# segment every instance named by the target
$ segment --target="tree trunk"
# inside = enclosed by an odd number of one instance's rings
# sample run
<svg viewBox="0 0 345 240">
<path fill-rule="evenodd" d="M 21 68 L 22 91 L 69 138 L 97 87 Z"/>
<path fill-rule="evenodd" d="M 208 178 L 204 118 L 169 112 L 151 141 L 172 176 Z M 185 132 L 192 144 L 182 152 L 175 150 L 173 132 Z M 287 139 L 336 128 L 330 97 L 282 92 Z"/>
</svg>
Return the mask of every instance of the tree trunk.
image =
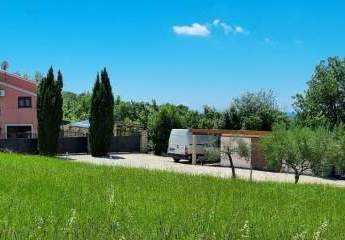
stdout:
<svg viewBox="0 0 345 240">
<path fill-rule="evenodd" d="M 233 160 L 231 156 L 231 154 L 228 154 L 229 159 L 232 171 L 232 178 L 236 178 L 235 169 L 233 162 Z"/>
<path fill-rule="evenodd" d="M 250 180 L 252 183 L 252 176 L 253 170 L 252 163 L 250 160 Z"/>
<path fill-rule="evenodd" d="M 295 173 L 295 184 L 297 184 L 299 180 L 300 175 L 297 173 Z"/>
</svg>

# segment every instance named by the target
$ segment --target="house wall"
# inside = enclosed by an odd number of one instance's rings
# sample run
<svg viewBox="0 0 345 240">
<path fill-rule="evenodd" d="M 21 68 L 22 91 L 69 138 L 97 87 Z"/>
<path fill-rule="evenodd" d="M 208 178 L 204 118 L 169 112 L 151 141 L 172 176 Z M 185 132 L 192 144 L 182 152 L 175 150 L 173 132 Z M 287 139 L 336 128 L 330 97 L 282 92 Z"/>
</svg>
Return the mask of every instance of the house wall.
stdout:
<svg viewBox="0 0 345 240">
<path fill-rule="evenodd" d="M 12 76 L 8 76 L 5 79 L 4 76 L 0 75 L 0 89 L 5 91 L 5 96 L 0 98 L 0 138 L 6 138 L 6 127 L 9 125 L 28 125 L 32 126 L 33 133 L 37 132 L 36 98 L 35 92 L 37 88 L 36 83 L 33 83 L 26 80 L 21 80 L 16 78 Z M 31 97 L 32 104 L 32 108 L 18 108 L 18 97 Z"/>
</svg>

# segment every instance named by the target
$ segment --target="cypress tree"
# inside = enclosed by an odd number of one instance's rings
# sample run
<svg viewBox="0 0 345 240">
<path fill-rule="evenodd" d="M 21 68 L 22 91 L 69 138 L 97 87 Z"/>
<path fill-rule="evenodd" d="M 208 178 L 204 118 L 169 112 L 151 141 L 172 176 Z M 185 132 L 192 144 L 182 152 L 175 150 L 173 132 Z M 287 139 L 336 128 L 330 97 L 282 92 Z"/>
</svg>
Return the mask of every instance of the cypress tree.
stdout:
<svg viewBox="0 0 345 240">
<path fill-rule="evenodd" d="M 98 129 L 100 128 L 99 124 L 100 124 L 99 114 L 98 114 L 100 102 L 100 94 L 99 96 L 100 89 L 100 85 L 99 74 L 97 73 L 96 81 L 95 82 L 91 99 L 90 115 L 89 120 L 90 125 L 89 130 L 89 137 L 90 151 L 92 156 L 97 156 L 102 154 L 99 153 L 100 149 L 100 144 L 99 139 L 100 137 Z"/>
<path fill-rule="evenodd" d="M 91 105 L 89 122 L 90 122 L 89 136 L 90 150 L 92 156 L 106 156 L 109 150 L 113 133 L 114 115 L 114 99 L 110 82 L 106 69 L 101 71 L 100 77 L 98 73 L 97 76 L 92 95 Z"/>
<path fill-rule="evenodd" d="M 38 149 L 40 154 L 47 155 L 52 155 L 56 154 L 58 145 L 58 139 L 60 132 L 60 127 L 62 122 L 63 112 L 62 108 L 63 102 L 62 98 L 63 78 L 61 72 L 59 71 L 57 80 L 55 80 L 54 75 L 53 68 L 51 67 L 48 72 L 46 77 L 43 78 L 39 84 L 37 98 L 37 108 L 38 130 Z"/>
<path fill-rule="evenodd" d="M 105 94 L 104 92 L 105 104 L 104 115 L 105 119 L 104 123 L 106 126 L 105 125 L 106 131 L 104 137 L 104 146 L 108 151 L 111 145 L 111 141 L 113 136 L 114 118 L 114 97 L 112 92 L 112 88 L 110 82 L 110 80 L 105 67 L 101 73 L 101 82 L 104 88 Z"/>
</svg>

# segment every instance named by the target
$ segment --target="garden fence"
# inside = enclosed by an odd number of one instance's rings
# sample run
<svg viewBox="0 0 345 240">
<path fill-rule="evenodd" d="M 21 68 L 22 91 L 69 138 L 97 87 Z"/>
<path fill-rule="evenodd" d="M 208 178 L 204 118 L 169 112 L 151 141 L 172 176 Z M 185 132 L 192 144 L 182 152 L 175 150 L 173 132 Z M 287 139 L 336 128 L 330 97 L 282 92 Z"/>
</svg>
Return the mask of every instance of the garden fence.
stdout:
<svg viewBox="0 0 345 240">
<path fill-rule="evenodd" d="M 0 139 L 0 150 L 4 151 L 8 151 L 20 153 L 27 153 L 32 154 L 37 153 L 38 142 L 36 138 L 9 138 L 7 139 Z M 63 154 L 67 153 L 80 154 L 89 152 L 88 141 L 87 137 L 62 137 L 58 139 L 58 154 Z M 140 152 L 140 136 L 114 136 L 111 143 L 110 152 Z"/>
</svg>

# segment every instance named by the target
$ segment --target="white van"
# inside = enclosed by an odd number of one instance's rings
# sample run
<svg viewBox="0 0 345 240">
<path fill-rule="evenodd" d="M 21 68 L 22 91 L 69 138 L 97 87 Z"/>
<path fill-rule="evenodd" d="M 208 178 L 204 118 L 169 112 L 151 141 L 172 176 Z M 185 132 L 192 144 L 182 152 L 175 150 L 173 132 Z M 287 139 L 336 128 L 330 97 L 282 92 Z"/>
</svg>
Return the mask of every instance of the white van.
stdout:
<svg viewBox="0 0 345 240">
<path fill-rule="evenodd" d="M 178 162 L 179 160 L 183 159 L 192 160 L 192 146 L 193 142 L 192 135 L 192 131 L 189 129 L 172 129 L 170 134 L 168 150 L 167 152 L 169 156 L 173 157 L 174 161 Z M 213 136 L 205 135 L 196 135 L 196 152 L 197 158 L 204 155 L 203 148 L 206 146 L 217 142 L 217 137 Z"/>
</svg>

